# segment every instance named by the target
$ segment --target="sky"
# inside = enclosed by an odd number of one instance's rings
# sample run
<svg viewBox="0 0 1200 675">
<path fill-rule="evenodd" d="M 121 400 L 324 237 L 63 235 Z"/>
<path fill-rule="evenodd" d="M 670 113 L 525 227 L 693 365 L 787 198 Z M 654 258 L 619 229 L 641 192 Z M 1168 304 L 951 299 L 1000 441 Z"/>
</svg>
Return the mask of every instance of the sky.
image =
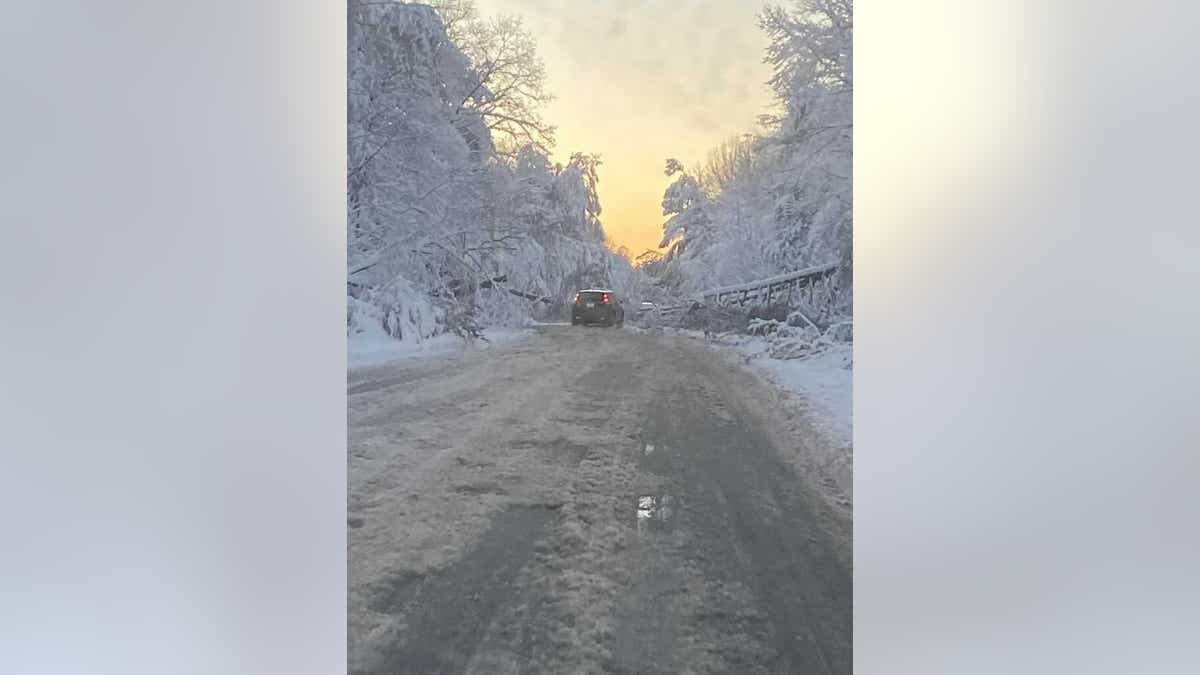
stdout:
<svg viewBox="0 0 1200 675">
<path fill-rule="evenodd" d="M 756 130 L 757 118 L 772 102 L 766 83 L 771 71 L 762 61 L 766 41 L 755 20 L 762 3 L 738 0 L 476 0 L 481 15 L 520 14 L 535 38 L 547 72 L 547 89 L 557 97 L 545 110 L 545 118 L 557 127 L 555 158 L 563 162 L 575 151 L 601 154 L 599 193 L 604 227 L 614 247 L 626 246 L 634 257 L 649 248 L 656 249 L 662 234 L 662 193 L 671 180 L 663 174 L 665 160 L 672 156 L 690 167 L 726 138 Z"/>
</svg>

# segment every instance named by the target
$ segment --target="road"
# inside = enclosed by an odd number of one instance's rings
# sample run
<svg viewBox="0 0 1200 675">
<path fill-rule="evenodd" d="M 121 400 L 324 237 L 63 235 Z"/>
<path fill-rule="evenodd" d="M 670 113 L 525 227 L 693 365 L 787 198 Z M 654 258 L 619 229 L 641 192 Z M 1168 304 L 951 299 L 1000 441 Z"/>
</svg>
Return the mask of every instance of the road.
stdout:
<svg viewBox="0 0 1200 675">
<path fill-rule="evenodd" d="M 354 673 L 513 673 L 546 672 L 673 673 L 851 673 L 852 664 L 851 528 L 848 504 L 828 477 L 804 469 L 806 437 L 755 376 L 693 339 L 654 332 L 549 325 L 522 342 L 459 356 L 406 362 L 353 372 L 349 384 L 349 666 Z"/>
</svg>

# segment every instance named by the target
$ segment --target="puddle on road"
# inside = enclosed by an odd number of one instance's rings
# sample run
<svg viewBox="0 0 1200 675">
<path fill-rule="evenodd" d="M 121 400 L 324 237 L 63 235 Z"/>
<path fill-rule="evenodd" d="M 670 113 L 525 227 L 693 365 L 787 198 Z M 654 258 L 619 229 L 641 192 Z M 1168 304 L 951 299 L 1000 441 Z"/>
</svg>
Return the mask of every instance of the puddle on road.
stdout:
<svg viewBox="0 0 1200 675">
<path fill-rule="evenodd" d="M 640 439 L 640 452 L 636 454 L 640 477 L 632 497 L 634 504 L 632 523 L 638 534 L 667 530 L 673 528 L 680 512 L 680 501 L 665 479 L 677 473 L 677 465 L 683 458 L 679 456 L 681 448 L 674 443 L 675 439 L 651 424 L 646 424 L 636 437 Z"/>
<path fill-rule="evenodd" d="M 631 439 L 640 440 L 641 448 L 641 454 L 643 458 L 649 457 L 656 454 L 662 455 L 667 453 L 671 448 L 664 440 L 660 434 L 652 433 L 643 430 L 640 434 L 631 434 Z"/>
<path fill-rule="evenodd" d="M 664 529 L 673 525 L 677 510 L 679 506 L 678 501 L 673 495 L 637 495 L 635 526 L 639 533 Z"/>
</svg>

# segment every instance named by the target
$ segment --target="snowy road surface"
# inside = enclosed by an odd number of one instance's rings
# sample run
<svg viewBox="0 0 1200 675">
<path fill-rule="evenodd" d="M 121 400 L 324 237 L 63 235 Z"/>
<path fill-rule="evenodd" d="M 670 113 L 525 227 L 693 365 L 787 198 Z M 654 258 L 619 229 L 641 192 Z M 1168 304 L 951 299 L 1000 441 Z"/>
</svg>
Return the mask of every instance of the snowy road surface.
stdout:
<svg viewBox="0 0 1200 675">
<path fill-rule="evenodd" d="M 849 513 L 832 480 L 801 468 L 816 436 L 802 434 L 756 376 L 683 337 L 615 329 L 544 326 L 525 341 L 481 352 L 353 371 L 349 384 L 349 670 L 358 673 L 463 673 L 592 672 L 635 673 L 851 673 L 852 620 Z"/>
</svg>

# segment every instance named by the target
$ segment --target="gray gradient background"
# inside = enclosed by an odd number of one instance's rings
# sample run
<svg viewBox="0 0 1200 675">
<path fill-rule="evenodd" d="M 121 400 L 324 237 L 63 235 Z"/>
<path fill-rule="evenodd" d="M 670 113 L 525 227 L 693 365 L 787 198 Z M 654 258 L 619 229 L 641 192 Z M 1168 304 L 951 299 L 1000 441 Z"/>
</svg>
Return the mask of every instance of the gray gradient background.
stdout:
<svg viewBox="0 0 1200 675">
<path fill-rule="evenodd" d="M 344 148 L 344 5 L 306 2 L 57 2 L 6 5 L 0 25 L 0 318 L 0 519 L 0 670 L 7 672 L 335 673 L 345 668 Z M 860 3 L 856 15 L 856 670 L 861 673 L 1196 672 L 1200 662 L 1196 455 L 1200 377 L 1196 208 L 1197 10 L 1190 3 Z"/>
</svg>

